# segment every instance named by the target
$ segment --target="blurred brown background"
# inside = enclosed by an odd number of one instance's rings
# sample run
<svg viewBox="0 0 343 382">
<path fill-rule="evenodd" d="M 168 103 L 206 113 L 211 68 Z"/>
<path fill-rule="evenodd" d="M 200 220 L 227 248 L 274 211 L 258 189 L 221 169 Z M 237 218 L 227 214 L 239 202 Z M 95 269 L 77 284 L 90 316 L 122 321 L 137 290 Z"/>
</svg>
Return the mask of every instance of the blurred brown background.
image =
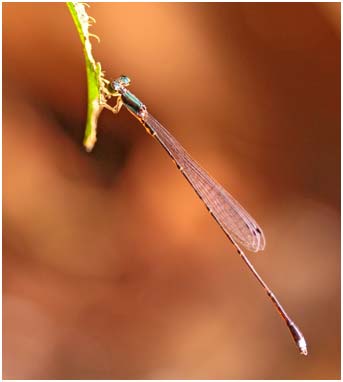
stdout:
<svg viewBox="0 0 343 382">
<path fill-rule="evenodd" d="M 16 4 L 3 4 L 3 265 L 3 369 L 5 378 L 26 379 L 114 379 L 119 378 L 160 379 L 340 379 L 340 4 L 198 4 L 194 3 L 154 4 L 93 4 L 88 13 L 98 21 L 91 31 L 101 37 L 101 45 L 94 40 L 93 53 L 111 79 L 123 73 L 132 77 L 131 90 L 145 102 L 151 111 L 180 141 L 196 159 L 238 199 L 263 227 L 267 238 L 266 252 L 249 256 L 306 336 L 309 348 L 309 357 L 300 356 L 285 326 L 264 293 L 164 151 L 125 109 L 116 117 L 105 111 L 100 119 L 98 141 L 93 154 L 86 154 L 81 145 L 86 113 L 86 79 L 81 44 L 65 4 Z"/>
</svg>

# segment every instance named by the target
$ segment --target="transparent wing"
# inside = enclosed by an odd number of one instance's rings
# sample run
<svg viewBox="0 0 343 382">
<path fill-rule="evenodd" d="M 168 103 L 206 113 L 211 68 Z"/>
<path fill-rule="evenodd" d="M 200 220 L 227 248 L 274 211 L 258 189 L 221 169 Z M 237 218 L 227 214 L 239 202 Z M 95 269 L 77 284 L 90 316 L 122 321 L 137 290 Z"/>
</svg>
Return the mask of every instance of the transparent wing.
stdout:
<svg viewBox="0 0 343 382">
<path fill-rule="evenodd" d="M 174 161 L 181 172 L 192 186 L 211 214 L 230 239 L 233 239 L 241 244 L 249 250 L 255 252 L 262 251 L 265 247 L 265 238 L 262 230 L 256 222 L 240 204 L 221 186 L 204 171 L 191 157 L 176 139 L 152 116 L 146 111 L 142 121 L 149 133 L 155 137 L 168 153 Z"/>
</svg>

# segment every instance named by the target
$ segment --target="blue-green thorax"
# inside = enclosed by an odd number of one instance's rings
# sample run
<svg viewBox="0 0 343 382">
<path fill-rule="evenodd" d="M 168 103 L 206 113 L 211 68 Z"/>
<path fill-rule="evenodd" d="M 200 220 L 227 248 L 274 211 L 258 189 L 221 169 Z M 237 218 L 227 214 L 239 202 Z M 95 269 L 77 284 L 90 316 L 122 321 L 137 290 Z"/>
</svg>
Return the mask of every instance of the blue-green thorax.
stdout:
<svg viewBox="0 0 343 382">
<path fill-rule="evenodd" d="M 130 111 L 136 115 L 141 116 L 144 111 L 146 110 L 146 106 L 133 94 L 128 90 L 125 87 L 122 92 L 120 92 L 122 99 L 122 100 L 124 104 L 129 110 Z"/>
</svg>

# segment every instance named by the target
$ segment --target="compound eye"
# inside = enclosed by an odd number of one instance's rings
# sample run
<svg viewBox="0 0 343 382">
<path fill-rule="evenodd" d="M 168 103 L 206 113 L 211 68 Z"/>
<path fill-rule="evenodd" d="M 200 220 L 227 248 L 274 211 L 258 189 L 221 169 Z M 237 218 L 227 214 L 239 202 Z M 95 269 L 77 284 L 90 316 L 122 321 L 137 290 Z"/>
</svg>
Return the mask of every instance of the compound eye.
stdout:
<svg viewBox="0 0 343 382">
<path fill-rule="evenodd" d="M 129 86 L 131 81 L 129 77 L 125 75 L 122 75 L 120 78 L 120 82 L 121 82 L 123 86 Z"/>
<path fill-rule="evenodd" d="M 110 85 L 112 90 L 117 91 L 118 91 L 120 84 L 119 86 L 118 80 L 113 80 L 115 81 L 112 81 Z"/>
</svg>

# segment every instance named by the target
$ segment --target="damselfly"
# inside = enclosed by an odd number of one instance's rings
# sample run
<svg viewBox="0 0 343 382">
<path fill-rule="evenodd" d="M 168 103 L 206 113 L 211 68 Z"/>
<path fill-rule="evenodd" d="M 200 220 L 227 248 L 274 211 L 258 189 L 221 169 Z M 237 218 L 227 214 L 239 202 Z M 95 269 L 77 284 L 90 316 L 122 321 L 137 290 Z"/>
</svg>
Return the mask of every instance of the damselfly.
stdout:
<svg viewBox="0 0 343 382">
<path fill-rule="evenodd" d="M 256 222 L 242 206 L 221 186 L 214 180 L 197 164 L 180 144 L 148 111 L 146 106 L 126 88 L 130 85 L 130 79 L 126 76 L 120 76 L 119 78 L 111 82 L 109 86 L 110 95 L 118 98 L 116 104 L 113 108 L 106 104 L 105 107 L 117 114 L 123 105 L 139 120 L 149 134 L 153 136 L 162 146 L 170 156 L 180 171 L 190 184 L 215 220 L 235 247 L 239 255 L 262 286 L 279 313 L 287 325 L 294 340 L 301 354 L 307 355 L 307 347 L 305 339 L 300 330 L 290 318 L 271 290 L 257 272 L 239 245 L 240 244 L 250 251 L 255 252 L 262 251 L 265 247 L 265 238 L 262 230 Z"/>
</svg>

